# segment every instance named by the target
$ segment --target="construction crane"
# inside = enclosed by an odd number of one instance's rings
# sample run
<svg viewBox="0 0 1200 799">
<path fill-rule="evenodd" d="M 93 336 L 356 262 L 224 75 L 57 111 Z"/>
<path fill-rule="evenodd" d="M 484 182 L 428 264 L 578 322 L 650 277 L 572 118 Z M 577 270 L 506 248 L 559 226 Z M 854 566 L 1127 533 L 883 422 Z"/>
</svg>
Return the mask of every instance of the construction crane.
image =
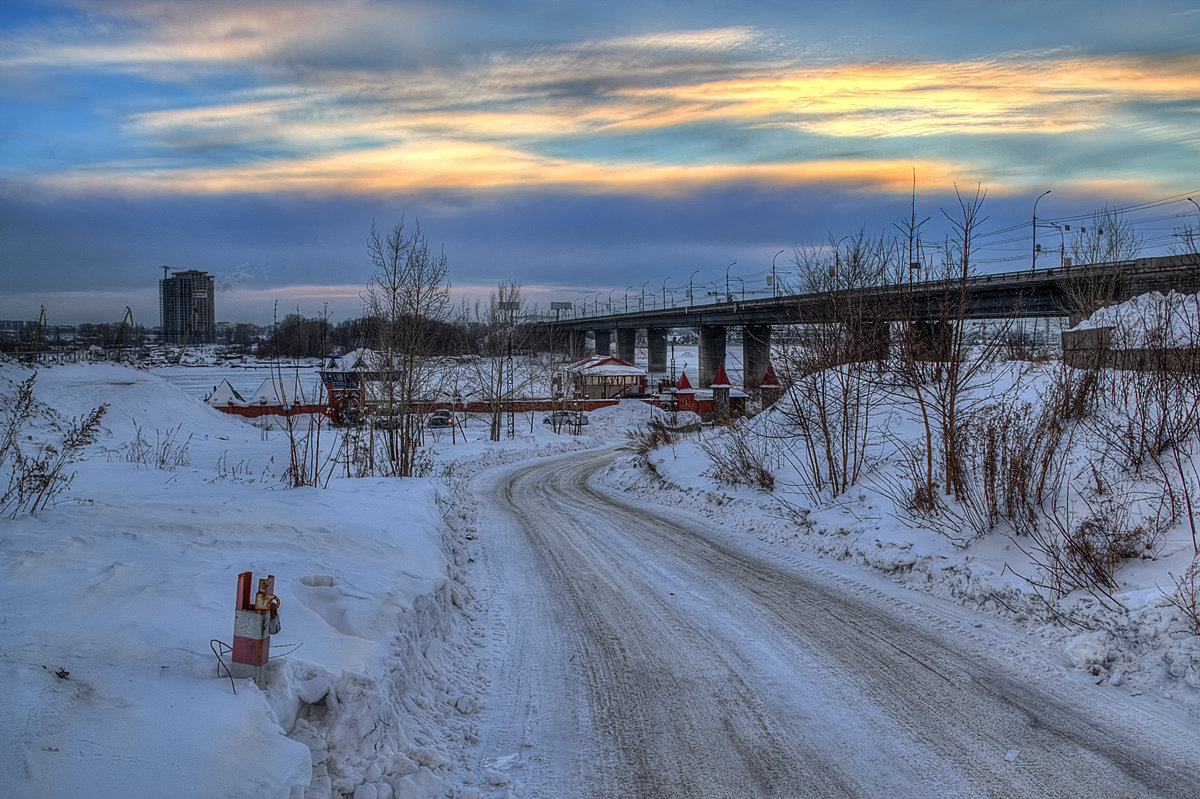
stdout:
<svg viewBox="0 0 1200 799">
<path fill-rule="evenodd" d="M 186 348 L 191 329 L 196 323 L 198 316 L 198 309 L 193 307 L 188 323 L 185 327 L 184 334 L 181 345 L 178 359 L 177 360 L 177 365 L 181 364 L 186 351 Z"/>
<path fill-rule="evenodd" d="M 127 306 L 124 315 L 121 320 L 115 339 L 114 349 L 120 349 L 127 326 L 132 327 L 134 323 L 131 307 Z"/>
<path fill-rule="evenodd" d="M 43 304 L 40 308 L 40 312 L 35 329 L 32 344 L 26 348 L 17 348 L 19 352 L 23 349 L 27 352 L 35 354 L 39 351 L 42 331 L 46 325 L 47 320 L 45 308 Z"/>
</svg>

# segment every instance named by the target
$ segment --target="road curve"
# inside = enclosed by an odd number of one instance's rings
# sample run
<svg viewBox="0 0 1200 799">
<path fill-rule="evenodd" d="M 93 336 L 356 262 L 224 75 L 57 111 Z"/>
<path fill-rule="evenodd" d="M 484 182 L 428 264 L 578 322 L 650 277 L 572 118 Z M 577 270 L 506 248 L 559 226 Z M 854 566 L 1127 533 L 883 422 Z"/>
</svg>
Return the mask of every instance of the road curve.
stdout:
<svg viewBox="0 0 1200 799">
<path fill-rule="evenodd" d="M 913 606 L 856 587 L 823 571 L 783 564 L 698 523 L 681 521 L 591 485 L 588 477 L 613 459 L 610 450 L 584 453 L 483 475 L 474 486 L 481 499 L 479 556 L 495 652 L 481 738 L 485 759 L 512 767 L 527 796 L 662 797 L 1195 797 L 1200 796 L 1200 732 L 1196 725 L 1166 723 L 1121 694 L 1031 668 Z"/>
</svg>

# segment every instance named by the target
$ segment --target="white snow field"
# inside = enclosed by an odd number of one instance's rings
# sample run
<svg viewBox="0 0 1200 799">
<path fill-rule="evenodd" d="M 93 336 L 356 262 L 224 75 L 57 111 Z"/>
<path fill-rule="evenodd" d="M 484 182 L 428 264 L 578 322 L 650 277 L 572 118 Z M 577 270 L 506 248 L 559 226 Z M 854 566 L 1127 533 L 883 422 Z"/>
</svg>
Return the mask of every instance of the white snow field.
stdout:
<svg viewBox="0 0 1200 799">
<path fill-rule="evenodd" d="M 1123 566 L 1119 608 L 1081 592 L 1047 607 L 1023 579 L 1029 559 L 1004 536 L 957 549 L 947 538 L 899 523 L 880 494 L 866 486 L 797 518 L 769 494 L 723 484 L 693 439 L 650 453 L 657 477 L 617 445 L 652 412 L 637 402 L 593 413 L 586 436 L 563 435 L 518 416 L 515 438 L 488 443 L 483 422 L 468 421 L 465 436 L 430 438 L 434 478 L 397 480 L 331 478 L 326 488 L 285 488 L 288 438 L 219 413 L 152 373 L 109 365 L 43 367 L 37 374 L 38 415 L 21 433 L 26 449 L 53 439 L 65 420 L 108 402 L 103 431 L 56 502 L 36 515 L 0 519 L 0 675 L 9 697 L 0 720 L 0 797 L 452 797 L 1072 797 L 1200 797 L 1200 642 L 1162 592 L 1190 561 L 1191 542 L 1182 529 L 1169 530 L 1156 556 Z M 231 641 L 237 573 L 275 574 L 283 630 L 274 637 L 267 689 L 218 675 L 210 640 Z M 186 461 L 165 469 L 126 461 L 138 429 L 148 442 L 186 444 Z M 28 369 L 0 361 L 0 421 Z M 335 444 L 336 431 L 322 430 L 322 447 Z M 192 378 L 205 391 L 220 380 Z"/>
</svg>

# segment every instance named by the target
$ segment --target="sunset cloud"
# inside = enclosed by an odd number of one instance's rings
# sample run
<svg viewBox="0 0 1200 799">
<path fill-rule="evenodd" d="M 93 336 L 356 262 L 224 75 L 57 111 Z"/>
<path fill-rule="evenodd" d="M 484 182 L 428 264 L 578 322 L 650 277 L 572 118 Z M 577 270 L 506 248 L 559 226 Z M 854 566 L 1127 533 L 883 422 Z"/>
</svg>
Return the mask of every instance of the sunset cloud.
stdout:
<svg viewBox="0 0 1200 799">
<path fill-rule="evenodd" d="M 68 262 L 83 276 L 117 274 L 122 264 L 188 261 L 220 271 L 242 263 L 283 275 L 303 292 L 324 290 L 323 265 L 361 257 L 361 220 L 417 208 L 455 230 L 476 263 L 544 264 L 548 273 L 524 281 L 539 288 L 607 280 L 616 247 L 621 263 L 722 262 L 770 259 L 799 226 L 818 235 L 883 214 L 883 230 L 909 205 L 915 183 L 935 206 L 961 186 L 982 185 L 1018 228 L 1030 220 L 1031 200 L 1053 186 L 1039 214 L 1080 213 L 1082 204 L 1176 196 L 1183 207 L 1151 236 L 1167 247 L 1191 213 L 1200 153 L 1200 15 L 1182 13 L 1172 0 L 1148 0 L 1133 7 L 1068 0 L 1071 25 L 1035 24 L 1011 4 L 922 3 L 916 7 L 876 0 L 820 5 L 759 2 L 714 5 L 630 0 L 591 4 L 362 0 L 22 0 L 0 16 L 0 202 L 6 214 L 6 245 L 26 286 Z M 72 208 L 76 235 L 58 236 L 62 208 Z M 996 257 L 1004 263 L 1030 252 L 1024 241 Z M 493 275 L 485 270 L 464 285 L 488 285 Z"/>
</svg>

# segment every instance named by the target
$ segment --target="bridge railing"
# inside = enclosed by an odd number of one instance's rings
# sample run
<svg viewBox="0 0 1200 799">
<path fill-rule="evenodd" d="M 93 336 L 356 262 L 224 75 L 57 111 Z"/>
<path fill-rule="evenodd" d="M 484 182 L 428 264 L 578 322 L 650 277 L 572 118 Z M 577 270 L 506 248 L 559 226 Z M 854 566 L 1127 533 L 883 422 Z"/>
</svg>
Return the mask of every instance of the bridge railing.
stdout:
<svg viewBox="0 0 1200 799">
<path fill-rule="evenodd" d="M 1005 272 L 970 275 L 967 280 L 968 286 L 991 285 L 1040 285 L 1069 278 L 1103 274 L 1123 270 L 1135 271 L 1138 276 L 1153 282 L 1155 277 L 1200 268 L 1200 255 L 1192 256 L 1171 256 L 1103 263 L 1053 267 L 1035 270 L 1022 269 Z M 696 308 L 714 309 L 723 308 L 751 311 L 775 307 L 782 303 L 806 303 L 817 302 L 829 296 L 829 292 L 819 292 L 683 305 L 618 313 L 602 312 L 588 315 L 586 307 L 580 316 L 528 319 L 532 323 L 577 322 L 580 318 L 593 320 L 638 318 L 676 313 L 685 314 Z M 851 293 L 872 292 L 884 297 L 895 291 L 935 292 L 939 289 L 958 286 L 961 279 L 945 279 L 901 281 L 843 291 Z M 1198 284 L 1194 288 L 1200 290 L 1200 273 L 1196 278 Z"/>
</svg>

